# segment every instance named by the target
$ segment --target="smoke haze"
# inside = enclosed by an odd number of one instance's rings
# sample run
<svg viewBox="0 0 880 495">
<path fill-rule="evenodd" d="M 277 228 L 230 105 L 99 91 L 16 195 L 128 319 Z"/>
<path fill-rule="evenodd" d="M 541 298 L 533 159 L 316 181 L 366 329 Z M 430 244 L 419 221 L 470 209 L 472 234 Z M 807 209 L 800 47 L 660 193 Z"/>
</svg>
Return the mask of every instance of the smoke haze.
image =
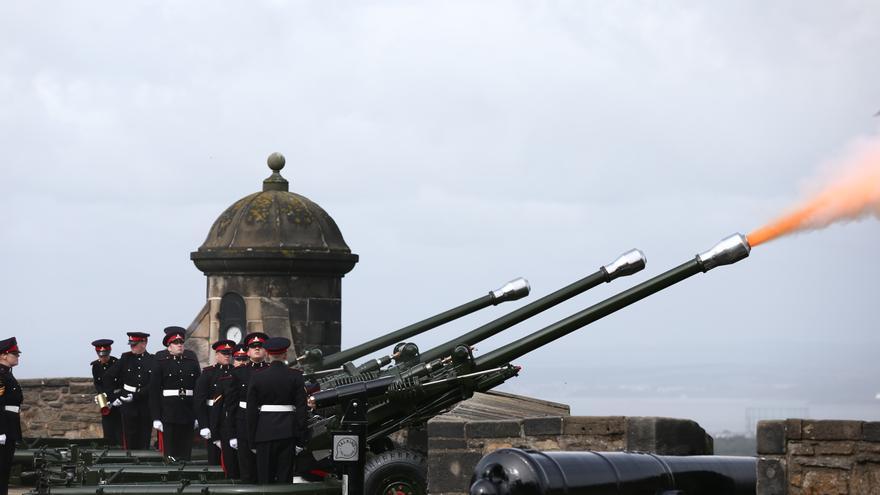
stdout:
<svg viewBox="0 0 880 495">
<path fill-rule="evenodd" d="M 841 158 L 830 163 L 825 174 L 826 178 L 818 183 L 826 186 L 814 187 L 815 192 L 806 200 L 790 212 L 771 223 L 749 234 L 748 239 L 753 246 L 790 234 L 802 231 L 820 229 L 837 222 L 857 220 L 866 216 L 874 216 L 880 219 L 880 135 L 857 140 L 849 146 L 847 151 Z"/>
</svg>

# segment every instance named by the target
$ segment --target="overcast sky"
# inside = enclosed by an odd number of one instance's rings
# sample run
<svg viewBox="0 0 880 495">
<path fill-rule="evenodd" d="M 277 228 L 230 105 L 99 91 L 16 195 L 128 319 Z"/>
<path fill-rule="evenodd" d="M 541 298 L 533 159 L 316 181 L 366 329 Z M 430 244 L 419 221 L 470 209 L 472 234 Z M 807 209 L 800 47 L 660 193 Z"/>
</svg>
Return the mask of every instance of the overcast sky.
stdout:
<svg viewBox="0 0 880 495">
<path fill-rule="evenodd" d="M 313 199 L 333 216 L 360 262 L 343 281 L 343 346 L 350 346 L 469 301 L 519 275 L 528 278 L 534 291 L 529 299 L 478 313 L 415 339 L 425 349 L 595 271 L 628 248 L 641 248 L 649 257 L 646 271 L 583 295 L 477 346 L 484 353 L 692 258 L 728 234 L 753 230 L 796 201 L 817 171 L 856 137 L 877 135 L 880 123 L 880 3 L 874 2 L 276 2 L 33 2 L 0 3 L 0 203 L 2 222 L 0 306 L 5 316 L 0 338 L 16 335 L 24 351 L 18 377 L 88 376 L 94 338 L 109 337 L 124 345 L 124 331 L 160 332 L 165 325 L 189 325 L 205 301 L 205 278 L 189 260 L 217 216 L 235 200 L 260 189 L 269 152 L 285 153 L 291 190 Z M 695 419 L 710 431 L 744 430 L 747 410 L 775 408 L 810 417 L 880 419 L 880 305 L 878 301 L 880 222 L 868 220 L 771 242 L 755 249 L 748 260 L 686 281 L 516 361 L 524 371 L 502 389 L 571 404 L 575 415 L 664 415 Z"/>
</svg>

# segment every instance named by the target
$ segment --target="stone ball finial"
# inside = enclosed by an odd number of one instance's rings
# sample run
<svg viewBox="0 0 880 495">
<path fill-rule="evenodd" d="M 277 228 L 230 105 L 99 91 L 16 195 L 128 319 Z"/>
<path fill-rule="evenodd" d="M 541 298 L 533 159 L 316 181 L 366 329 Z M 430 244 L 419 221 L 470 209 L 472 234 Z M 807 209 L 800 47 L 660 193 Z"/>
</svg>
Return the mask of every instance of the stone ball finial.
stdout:
<svg viewBox="0 0 880 495">
<path fill-rule="evenodd" d="M 276 172 L 281 171 L 284 167 L 286 162 L 285 157 L 280 152 L 274 152 L 268 156 L 267 162 L 270 169 Z"/>
</svg>

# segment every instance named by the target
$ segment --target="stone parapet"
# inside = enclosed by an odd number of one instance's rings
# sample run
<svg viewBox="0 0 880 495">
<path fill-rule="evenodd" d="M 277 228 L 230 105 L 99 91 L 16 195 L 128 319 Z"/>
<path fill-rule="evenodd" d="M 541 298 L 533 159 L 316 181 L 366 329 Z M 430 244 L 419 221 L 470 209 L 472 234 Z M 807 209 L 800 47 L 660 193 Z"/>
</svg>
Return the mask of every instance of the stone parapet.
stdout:
<svg viewBox="0 0 880 495">
<path fill-rule="evenodd" d="M 101 417 L 99 409 L 94 401 L 95 393 L 92 378 L 66 378 L 28 379 L 19 380 L 24 396 L 21 412 L 23 435 L 28 438 L 65 438 L 69 439 L 102 438 Z"/>
<path fill-rule="evenodd" d="M 758 473 L 757 495 L 856 494 L 880 493 L 880 422 L 873 422 L 842 420 L 813 420 L 790 419 L 759 422 L 757 427 Z"/>
<path fill-rule="evenodd" d="M 434 494 L 462 494 L 467 492 L 474 466 L 485 455 L 498 449 L 514 447 L 551 451 L 635 451 L 671 455 L 697 455 L 712 454 L 712 438 L 694 421 L 668 418 L 611 416 L 605 417 L 565 416 L 543 417 L 502 420 L 459 420 L 455 418 L 438 417 L 428 423 L 428 492 Z"/>
</svg>

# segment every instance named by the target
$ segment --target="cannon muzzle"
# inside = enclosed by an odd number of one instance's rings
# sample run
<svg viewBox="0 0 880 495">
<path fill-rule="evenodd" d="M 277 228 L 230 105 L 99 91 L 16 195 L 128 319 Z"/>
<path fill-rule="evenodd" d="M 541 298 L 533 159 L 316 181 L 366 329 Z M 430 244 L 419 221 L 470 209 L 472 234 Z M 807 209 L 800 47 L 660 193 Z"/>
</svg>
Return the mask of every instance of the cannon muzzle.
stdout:
<svg viewBox="0 0 880 495">
<path fill-rule="evenodd" d="M 697 256 L 692 260 L 570 316 L 514 342 L 479 357 L 474 360 L 476 369 L 492 368 L 508 363 L 517 358 L 593 322 L 686 279 L 698 273 L 703 273 L 717 266 L 735 263 L 749 255 L 750 247 L 744 236 L 740 234 L 735 234 L 722 240 L 711 249 Z"/>
<path fill-rule="evenodd" d="M 737 233 L 723 239 L 710 249 L 696 256 L 702 266 L 704 272 L 708 271 L 718 266 L 732 264 L 750 255 L 751 247 L 747 239 L 744 235 Z"/>
<path fill-rule="evenodd" d="M 594 273 L 559 290 L 467 333 L 420 354 L 420 362 L 424 363 L 447 356 L 459 345 L 471 346 L 533 316 L 603 283 L 612 281 L 617 278 L 633 274 L 643 269 L 646 265 L 646 259 L 643 253 L 637 249 L 633 249 L 622 254 L 610 264 L 601 267 Z"/>
<path fill-rule="evenodd" d="M 530 286 L 527 280 L 521 277 L 519 277 L 507 283 L 498 289 L 495 290 L 490 293 L 494 299 L 493 306 L 504 302 L 517 300 L 526 296 L 530 293 Z"/>
<path fill-rule="evenodd" d="M 637 249 L 633 249 L 624 253 L 611 263 L 602 267 L 606 273 L 609 282 L 617 278 L 634 274 L 645 268 L 646 264 L 646 258 L 642 251 Z"/>
<path fill-rule="evenodd" d="M 479 298 L 426 319 L 346 350 L 327 356 L 322 356 L 318 353 L 310 351 L 297 359 L 310 368 L 317 370 L 337 367 L 345 363 L 362 357 L 384 347 L 408 338 L 490 306 L 519 299 L 528 295 L 530 288 L 528 282 L 522 278 L 517 278 Z"/>
</svg>

